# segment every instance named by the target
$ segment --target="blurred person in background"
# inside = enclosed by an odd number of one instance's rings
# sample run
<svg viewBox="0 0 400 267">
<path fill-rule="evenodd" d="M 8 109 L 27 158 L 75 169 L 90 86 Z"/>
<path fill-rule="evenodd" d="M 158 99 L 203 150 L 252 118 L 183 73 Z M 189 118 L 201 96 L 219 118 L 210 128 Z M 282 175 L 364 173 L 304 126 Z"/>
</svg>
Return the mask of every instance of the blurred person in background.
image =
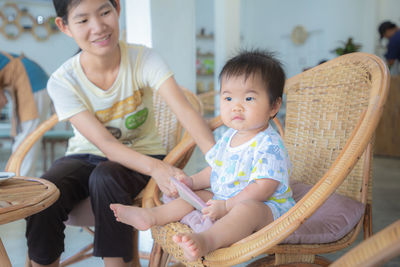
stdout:
<svg viewBox="0 0 400 267">
<path fill-rule="evenodd" d="M 0 51 L 0 110 L 4 108 L 8 102 L 11 102 L 11 110 L 9 111 L 11 119 L 11 135 L 13 138 L 12 151 L 13 153 L 20 144 L 30 133 L 36 129 L 38 125 L 48 117 L 51 102 L 46 90 L 48 76 L 41 66 L 32 60 L 26 57 L 22 54 L 18 55 Z M 22 164 L 20 176 L 36 176 L 35 162 L 40 152 L 40 142 L 37 142 L 30 150 L 27 154 Z"/>
<path fill-rule="evenodd" d="M 384 55 L 387 61 L 388 66 L 391 67 L 395 62 L 400 60 L 400 31 L 396 24 L 395 24 L 390 21 L 383 21 L 378 28 L 378 31 L 380 35 L 380 39 L 386 38 L 388 41 L 386 54 Z"/>
</svg>

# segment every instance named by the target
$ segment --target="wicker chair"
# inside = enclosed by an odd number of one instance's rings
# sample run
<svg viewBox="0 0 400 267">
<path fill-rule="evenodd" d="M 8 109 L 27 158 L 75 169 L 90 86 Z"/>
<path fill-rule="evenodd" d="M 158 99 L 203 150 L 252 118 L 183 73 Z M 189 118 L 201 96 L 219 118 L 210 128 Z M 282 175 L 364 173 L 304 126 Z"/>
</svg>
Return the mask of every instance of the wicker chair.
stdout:
<svg viewBox="0 0 400 267">
<path fill-rule="evenodd" d="M 400 255 L 400 220 L 397 221 L 388 226 L 368 239 L 362 242 L 342 256 L 329 266 L 331 267 L 362 267 L 381 266 L 388 261 Z"/>
<path fill-rule="evenodd" d="M 155 113 L 157 129 L 162 139 L 163 144 L 168 152 L 187 134 L 182 134 L 182 128 L 174 114 L 163 100 L 160 95 L 156 93 L 153 98 L 154 113 Z M 51 118 L 41 124 L 18 148 L 11 156 L 6 167 L 6 171 L 14 172 L 18 175 L 20 171 L 21 164 L 27 152 L 34 143 L 58 122 L 57 115 L 54 114 Z M 91 207 L 89 197 L 79 203 L 71 212 L 66 223 L 68 225 L 83 227 L 83 229 L 93 235 L 94 231 L 90 227 L 94 227 L 94 216 Z M 92 250 L 93 242 L 84 247 L 80 251 L 61 262 L 60 266 L 66 266 L 93 256 Z M 183 89 L 185 96 L 194 108 L 201 113 L 204 112 L 201 103 L 195 94 L 186 89 Z M 134 230 L 134 266 L 140 266 L 138 246 L 138 232 Z M 193 149 L 186 151 L 180 158 L 181 160 L 175 163 L 179 167 L 183 167 L 191 156 Z M 141 201 L 141 194 L 134 200 L 134 204 L 140 205 Z M 26 266 L 31 266 L 28 259 Z"/>
<path fill-rule="evenodd" d="M 187 226 L 180 223 L 174 223 L 152 228 L 152 234 L 155 241 L 150 260 L 150 266 L 164 266 L 173 257 L 188 266 L 232 266 L 249 260 L 263 254 L 271 255 L 254 262 L 253 266 L 272 266 L 281 264 L 302 263 L 327 266 L 330 261 L 315 255 L 337 251 L 350 245 L 355 240 L 364 224 L 364 238 L 372 234 L 371 204 L 372 200 L 372 178 L 371 173 L 372 147 L 374 132 L 379 121 L 388 92 L 388 69 L 380 58 L 366 53 L 353 53 L 334 59 L 288 79 L 285 86 L 285 91 L 287 98 L 287 108 L 284 139 L 293 165 L 292 178 L 314 186 L 310 190 L 294 207 L 281 217 L 266 227 L 226 248 L 222 248 L 212 252 L 196 262 L 187 262 L 183 256 L 183 252 L 172 240 L 172 236 L 179 232 L 192 231 Z M 304 223 L 328 198 L 334 192 L 349 197 L 365 204 L 365 213 L 353 230 L 336 242 L 321 244 L 281 244 L 284 240 Z M 148 208 L 160 204 L 158 191 L 155 183 L 151 181 L 145 189 L 143 201 L 143 206 Z M 176 150 L 184 150 L 185 148 L 177 146 Z"/>
</svg>

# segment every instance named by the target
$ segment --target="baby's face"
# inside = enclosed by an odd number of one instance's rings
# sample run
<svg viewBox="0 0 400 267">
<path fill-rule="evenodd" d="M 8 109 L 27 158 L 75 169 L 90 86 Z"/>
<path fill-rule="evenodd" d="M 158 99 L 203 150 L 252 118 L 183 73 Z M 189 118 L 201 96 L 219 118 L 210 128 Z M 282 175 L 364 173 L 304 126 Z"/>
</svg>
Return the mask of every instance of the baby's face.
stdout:
<svg viewBox="0 0 400 267">
<path fill-rule="evenodd" d="M 271 107 L 269 100 L 268 94 L 259 74 L 252 75 L 245 79 L 244 75 L 226 78 L 224 76 L 221 81 L 220 104 L 220 109 L 221 117 L 225 125 L 240 131 L 258 132 L 265 129 L 268 125 L 269 119 L 277 113 L 276 107 Z"/>
</svg>

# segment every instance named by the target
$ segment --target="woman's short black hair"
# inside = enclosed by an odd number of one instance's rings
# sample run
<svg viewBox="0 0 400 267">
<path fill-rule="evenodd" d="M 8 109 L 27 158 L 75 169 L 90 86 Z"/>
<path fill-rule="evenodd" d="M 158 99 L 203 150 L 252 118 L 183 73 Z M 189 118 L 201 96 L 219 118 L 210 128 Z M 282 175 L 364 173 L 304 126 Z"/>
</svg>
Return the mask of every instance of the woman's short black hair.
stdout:
<svg viewBox="0 0 400 267">
<path fill-rule="evenodd" d="M 386 31 L 390 29 L 398 27 L 395 25 L 397 24 L 395 24 L 390 21 L 385 21 L 381 23 L 378 29 L 380 36 L 381 40 L 384 36 Z"/>
<path fill-rule="evenodd" d="M 79 4 L 82 0 L 53 0 L 53 3 L 56 13 L 57 16 L 62 18 L 64 24 L 68 24 L 68 13 L 72 7 L 73 7 Z M 112 5 L 116 8 L 117 8 L 117 2 L 114 0 L 109 0 Z"/>
<path fill-rule="evenodd" d="M 221 84 L 223 78 L 235 77 L 244 75 L 246 80 L 251 75 L 259 73 L 264 84 L 269 97 L 270 105 L 274 104 L 278 99 L 282 97 L 284 85 L 286 78 L 281 62 L 275 58 L 274 53 L 257 49 L 256 50 L 246 51 L 242 51 L 236 56 L 227 61 L 220 73 L 219 78 Z"/>
</svg>

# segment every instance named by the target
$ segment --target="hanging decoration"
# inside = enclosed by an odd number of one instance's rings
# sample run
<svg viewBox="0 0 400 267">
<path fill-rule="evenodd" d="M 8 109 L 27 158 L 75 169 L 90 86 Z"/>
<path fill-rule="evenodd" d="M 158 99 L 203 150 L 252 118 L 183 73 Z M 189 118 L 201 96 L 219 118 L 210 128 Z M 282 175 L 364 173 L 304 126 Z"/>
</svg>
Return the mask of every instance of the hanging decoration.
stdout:
<svg viewBox="0 0 400 267">
<path fill-rule="evenodd" d="M 305 28 L 301 25 L 297 25 L 292 31 L 291 34 L 291 38 L 292 42 L 296 45 L 300 45 L 304 44 L 308 37 L 308 34 Z"/>
<path fill-rule="evenodd" d="M 8 39 L 11 40 L 15 40 L 19 38 L 24 33 L 30 33 L 38 41 L 44 41 L 48 40 L 51 35 L 59 32 L 57 27 L 55 23 L 55 17 L 50 17 L 46 18 L 40 15 L 34 18 L 25 7 L 20 9 L 15 3 L 5 3 L 0 10 L 0 33 Z"/>
</svg>

